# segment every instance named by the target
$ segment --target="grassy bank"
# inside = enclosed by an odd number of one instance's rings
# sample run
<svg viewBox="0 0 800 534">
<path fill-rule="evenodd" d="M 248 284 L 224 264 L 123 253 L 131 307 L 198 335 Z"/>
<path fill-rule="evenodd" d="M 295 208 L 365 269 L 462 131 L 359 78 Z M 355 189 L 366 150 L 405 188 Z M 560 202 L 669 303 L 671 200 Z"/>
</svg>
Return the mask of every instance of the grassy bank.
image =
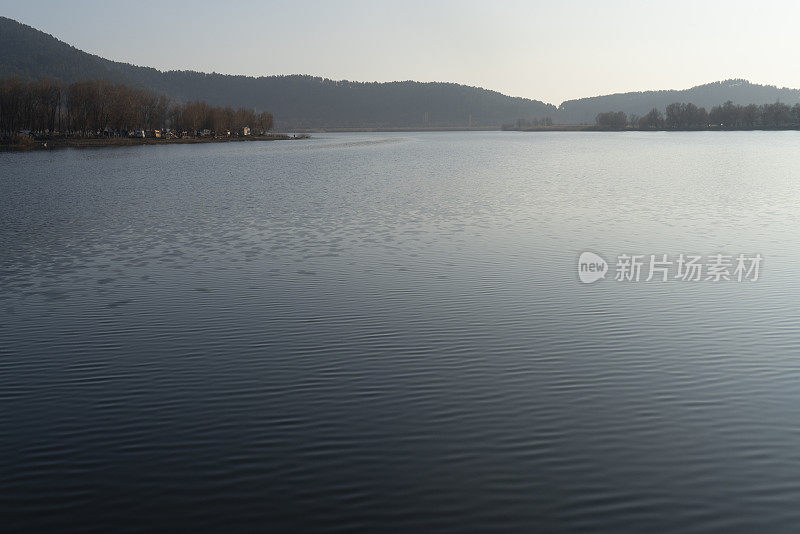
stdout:
<svg viewBox="0 0 800 534">
<path fill-rule="evenodd" d="M 92 148 L 130 146 L 213 143 L 260 141 L 291 140 L 306 139 L 310 136 L 303 134 L 298 135 L 276 134 L 260 136 L 218 137 L 192 137 L 171 139 L 155 138 L 138 138 L 116 137 L 103 138 L 65 137 L 43 138 L 35 139 L 24 135 L 15 139 L 0 139 L 0 150 L 45 150 L 63 148 Z"/>
</svg>

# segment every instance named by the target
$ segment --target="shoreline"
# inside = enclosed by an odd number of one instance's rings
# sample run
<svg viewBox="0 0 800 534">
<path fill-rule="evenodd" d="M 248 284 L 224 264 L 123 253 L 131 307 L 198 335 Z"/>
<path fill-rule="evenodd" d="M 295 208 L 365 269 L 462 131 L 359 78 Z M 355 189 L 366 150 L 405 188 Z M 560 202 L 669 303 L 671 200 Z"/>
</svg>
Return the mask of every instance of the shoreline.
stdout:
<svg viewBox="0 0 800 534">
<path fill-rule="evenodd" d="M 171 139 L 155 138 L 136 138 L 122 137 L 102 138 L 60 137 L 41 139 L 29 138 L 22 142 L 12 143 L 0 143 L 0 151 L 21 151 L 46 150 L 68 148 L 94 148 L 182 144 L 221 143 L 238 142 L 292 140 L 309 139 L 308 134 L 273 134 L 264 136 L 228 137 L 223 138 L 205 137 L 192 137 Z"/>
<path fill-rule="evenodd" d="M 299 128 L 292 130 L 301 133 L 351 133 L 374 132 L 431 132 L 474 131 L 500 131 L 500 128 L 494 127 L 450 127 L 445 126 L 441 127 L 340 127 L 318 128 Z"/>
<path fill-rule="evenodd" d="M 718 127 L 696 128 L 640 128 L 628 127 L 623 129 L 617 128 L 605 128 L 594 125 L 561 125 L 557 126 L 550 126 L 523 128 L 510 128 L 502 129 L 502 131 L 515 132 L 652 132 L 731 132 L 754 131 L 800 131 L 799 127 L 753 128 L 724 128 Z"/>
<path fill-rule="evenodd" d="M 718 127 L 696 128 L 638 128 L 630 127 L 622 129 L 614 128 L 605 128 L 595 125 L 577 124 L 575 125 L 558 125 L 523 128 L 455 127 L 431 127 L 361 128 L 320 128 L 316 129 L 308 128 L 294 130 L 301 134 L 350 133 L 368 133 L 379 132 L 394 133 L 457 132 L 651 132 L 729 132 L 752 131 L 800 131 L 800 127 L 760 128 L 724 128 Z"/>
</svg>

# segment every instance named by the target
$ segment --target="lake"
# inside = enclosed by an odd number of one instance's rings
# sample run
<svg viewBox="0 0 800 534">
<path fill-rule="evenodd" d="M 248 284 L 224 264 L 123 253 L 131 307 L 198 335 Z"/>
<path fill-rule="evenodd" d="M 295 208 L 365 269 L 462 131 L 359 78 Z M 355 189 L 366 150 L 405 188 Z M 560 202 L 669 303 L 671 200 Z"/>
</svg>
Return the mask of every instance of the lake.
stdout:
<svg viewBox="0 0 800 534">
<path fill-rule="evenodd" d="M 318 134 L 306 141 L 157 146 L 0 154 L 0 497 L 4 530 L 69 532 L 188 531 L 682 532 L 792 532 L 800 520 L 800 250 L 800 132 L 569 133 L 445 132 Z M 757 280 L 719 280 L 645 279 L 651 254 L 674 261 L 681 255 L 763 256 Z M 579 280 L 578 257 L 589 250 L 610 264 L 606 278 L 587 285 Z M 620 255 L 643 256 L 642 280 L 615 280 Z"/>
</svg>

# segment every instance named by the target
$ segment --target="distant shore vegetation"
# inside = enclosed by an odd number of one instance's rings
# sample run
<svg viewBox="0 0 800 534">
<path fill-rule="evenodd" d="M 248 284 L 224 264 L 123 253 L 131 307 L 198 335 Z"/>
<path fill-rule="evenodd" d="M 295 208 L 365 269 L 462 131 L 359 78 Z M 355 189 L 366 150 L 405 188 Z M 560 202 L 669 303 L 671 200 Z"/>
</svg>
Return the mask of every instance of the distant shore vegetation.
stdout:
<svg viewBox="0 0 800 534">
<path fill-rule="evenodd" d="M 740 105 L 728 101 L 723 104 L 712 107 L 710 111 L 690 103 L 675 103 L 667 105 L 663 112 L 656 107 L 643 116 L 634 114 L 628 115 L 622 111 L 612 111 L 600 113 L 596 116 L 595 125 L 554 125 L 549 118 L 528 120 L 521 119 L 512 124 L 503 125 L 504 130 L 562 130 L 579 131 L 622 131 L 627 130 L 648 131 L 743 130 L 800 130 L 800 103 L 792 106 L 780 102 L 758 105 L 754 104 Z"/>
<path fill-rule="evenodd" d="M 89 80 L 66 84 L 52 80 L 31 81 L 18 78 L 0 79 L 0 143 L 12 145 L 51 139 L 85 139 L 158 138 L 162 139 L 250 137 L 267 135 L 273 125 L 273 116 L 266 112 L 257 113 L 251 109 L 213 106 L 201 101 L 177 103 L 162 95 L 103 80 Z"/>
</svg>

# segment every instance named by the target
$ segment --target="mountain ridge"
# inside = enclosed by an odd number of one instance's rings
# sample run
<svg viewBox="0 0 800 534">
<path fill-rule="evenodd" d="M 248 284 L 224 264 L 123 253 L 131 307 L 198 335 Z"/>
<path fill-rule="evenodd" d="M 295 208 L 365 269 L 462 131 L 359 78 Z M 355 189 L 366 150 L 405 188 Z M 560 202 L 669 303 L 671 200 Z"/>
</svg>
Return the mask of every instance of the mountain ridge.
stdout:
<svg viewBox="0 0 800 534">
<path fill-rule="evenodd" d="M 53 78 L 69 83 L 80 80 L 101 78 L 135 87 L 157 91 L 179 101 L 205 100 L 212 105 L 228 105 L 272 112 L 281 128 L 368 127 L 497 127 L 520 116 L 546 116 L 555 114 L 556 106 L 535 100 L 507 96 L 495 91 L 453 83 L 433 82 L 356 82 L 305 75 L 287 75 L 255 77 L 179 70 L 164 71 L 109 60 L 84 52 L 41 31 L 8 18 L 0 17 L 0 77 Z"/>
<path fill-rule="evenodd" d="M 593 124 L 598 113 L 623 110 L 627 115 L 644 115 L 654 107 L 662 110 L 672 102 L 690 102 L 708 109 L 729 100 L 739 104 L 763 104 L 781 101 L 789 104 L 800 103 L 800 89 L 755 84 L 743 79 L 731 79 L 699 85 L 690 88 L 625 92 L 566 100 L 558 106 L 533 99 L 508 96 L 493 90 L 447 82 L 394 81 L 390 82 L 358 82 L 295 74 L 257 77 L 181 70 L 161 70 L 107 59 L 81 50 L 39 30 L 0 15 L 0 77 L 53 78 L 68 83 L 80 80 L 100 78 L 162 93 L 180 102 L 203 100 L 214 106 L 245 107 L 273 113 L 280 128 L 338 128 L 445 127 L 452 128 L 479 127 L 496 128 L 519 119 L 538 119 L 549 117 L 555 124 Z"/>
</svg>

